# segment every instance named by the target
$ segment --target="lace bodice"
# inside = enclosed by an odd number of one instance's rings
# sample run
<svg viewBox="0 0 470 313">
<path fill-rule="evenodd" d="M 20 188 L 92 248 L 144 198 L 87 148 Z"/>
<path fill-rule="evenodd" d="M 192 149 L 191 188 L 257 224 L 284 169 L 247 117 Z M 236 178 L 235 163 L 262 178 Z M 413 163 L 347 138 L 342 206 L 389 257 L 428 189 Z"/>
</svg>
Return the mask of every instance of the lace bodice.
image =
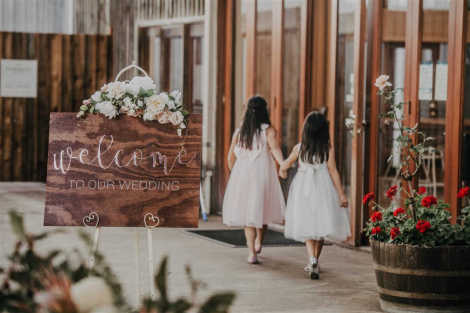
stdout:
<svg viewBox="0 0 470 313">
<path fill-rule="evenodd" d="M 234 148 L 234 152 L 237 158 L 248 158 L 252 160 L 256 159 L 262 152 L 268 151 L 268 148 L 266 134 L 266 130 L 271 125 L 267 124 L 262 124 L 260 133 L 254 136 L 251 149 L 247 149 L 242 147 L 238 142 Z M 238 128 L 236 132 L 239 132 Z"/>
<path fill-rule="evenodd" d="M 298 165 L 299 163 L 298 171 L 305 171 L 315 172 L 315 171 L 320 169 L 327 168 L 327 162 L 321 162 L 314 160 L 314 162 L 312 163 L 302 161 L 301 157 L 300 156 L 300 142 L 298 145 L 299 152 Z"/>
</svg>

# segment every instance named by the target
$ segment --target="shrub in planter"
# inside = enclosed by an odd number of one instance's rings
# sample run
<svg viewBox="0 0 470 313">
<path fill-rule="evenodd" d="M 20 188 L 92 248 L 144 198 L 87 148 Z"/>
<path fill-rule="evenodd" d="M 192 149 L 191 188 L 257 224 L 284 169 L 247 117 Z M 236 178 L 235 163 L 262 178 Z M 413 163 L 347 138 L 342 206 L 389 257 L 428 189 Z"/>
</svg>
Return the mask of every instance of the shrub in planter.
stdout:
<svg viewBox="0 0 470 313">
<path fill-rule="evenodd" d="M 381 307 L 388 312 L 470 312 L 470 206 L 469 202 L 470 188 L 464 186 L 457 194 L 465 204 L 456 224 L 452 223 L 448 204 L 430 195 L 424 187 L 416 188 L 413 183 L 419 173 L 423 160 L 424 153 L 433 139 L 420 132 L 418 126 L 408 127 L 404 125 L 402 115 L 403 103 L 394 103 L 395 96 L 398 91 L 393 89 L 385 74 L 376 79 L 376 84 L 388 110 L 382 117 L 388 123 L 393 123 L 394 127 L 399 130 L 399 135 L 394 140 L 400 151 L 400 161 L 398 169 L 400 178 L 400 185 L 393 185 L 385 192 L 392 203 L 386 208 L 375 201 L 375 195 L 370 192 L 363 197 L 363 205 L 372 207 L 372 213 L 366 227 L 365 231 L 371 242 Z"/>
</svg>

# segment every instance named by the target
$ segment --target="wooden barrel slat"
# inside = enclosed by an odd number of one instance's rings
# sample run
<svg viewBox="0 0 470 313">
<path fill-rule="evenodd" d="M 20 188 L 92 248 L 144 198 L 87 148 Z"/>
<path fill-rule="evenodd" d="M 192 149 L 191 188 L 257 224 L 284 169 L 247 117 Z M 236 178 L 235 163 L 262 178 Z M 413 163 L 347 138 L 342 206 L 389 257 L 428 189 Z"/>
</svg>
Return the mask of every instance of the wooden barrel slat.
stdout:
<svg viewBox="0 0 470 313">
<path fill-rule="evenodd" d="M 393 307 L 394 303 L 410 305 L 420 309 L 420 312 L 435 312 L 435 307 L 439 311 L 447 312 L 451 307 L 453 312 L 470 312 L 468 308 L 470 304 L 470 246 L 455 246 L 428 248 L 405 245 L 396 245 L 371 240 L 371 244 L 378 289 L 382 303 L 386 303 L 387 312 L 395 312 L 389 308 Z M 429 306 L 432 310 L 426 311 Z"/>
</svg>

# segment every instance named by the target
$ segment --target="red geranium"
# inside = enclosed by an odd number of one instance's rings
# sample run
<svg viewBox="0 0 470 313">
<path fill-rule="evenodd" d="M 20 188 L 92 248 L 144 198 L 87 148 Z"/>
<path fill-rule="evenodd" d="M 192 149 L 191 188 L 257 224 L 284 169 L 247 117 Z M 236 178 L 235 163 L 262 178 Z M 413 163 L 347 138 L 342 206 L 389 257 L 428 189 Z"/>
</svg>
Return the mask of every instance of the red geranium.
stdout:
<svg viewBox="0 0 470 313">
<path fill-rule="evenodd" d="M 458 198 L 463 198 L 469 195 L 470 193 L 470 187 L 468 186 L 461 188 L 458 193 Z"/>
<path fill-rule="evenodd" d="M 416 225 L 416 229 L 420 232 L 423 233 L 427 231 L 431 226 L 430 222 L 425 220 L 419 220 Z"/>
<path fill-rule="evenodd" d="M 400 233 L 400 231 L 398 227 L 392 227 L 390 230 L 390 236 L 392 240 L 396 238 Z"/>
<path fill-rule="evenodd" d="M 379 211 L 374 212 L 371 216 L 370 219 L 373 222 L 381 221 L 382 219 L 382 213 Z"/>
<path fill-rule="evenodd" d="M 374 199 L 375 196 L 373 192 L 370 192 L 366 194 L 363 198 L 363 204 L 366 205 L 370 200 Z"/>
<path fill-rule="evenodd" d="M 427 196 L 423 198 L 421 202 L 421 205 L 428 208 L 432 205 L 437 203 L 437 199 L 433 196 Z"/>
<path fill-rule="evenodd" d="M 371 229 L 373 230 L 371 232 L 373 235 L 377 234 L 381 232 L 381 227 L 379 226 L 377 226 Z"/>
<path fill-rule="evenodd" d="M 426 193 L 426 188 L 424 187 L 419 187 L 417 193 L 420 195 L 422 195 Z"/>
<path fill-rule="evenodd" d="M 396 195 L 398 187 L 397 185 L 394 185 L 390 187 L 386 192 L 386 196 L 390 199 L 391 199 Z"/>
<path fill-rule="evenodd" d="M 395 209 L 393 213 L 394 216 L 398 216 L 400 214 L 404 214 L 406 213 L 404 209 L 400 207 L 396 209 Z"/>
</svg>

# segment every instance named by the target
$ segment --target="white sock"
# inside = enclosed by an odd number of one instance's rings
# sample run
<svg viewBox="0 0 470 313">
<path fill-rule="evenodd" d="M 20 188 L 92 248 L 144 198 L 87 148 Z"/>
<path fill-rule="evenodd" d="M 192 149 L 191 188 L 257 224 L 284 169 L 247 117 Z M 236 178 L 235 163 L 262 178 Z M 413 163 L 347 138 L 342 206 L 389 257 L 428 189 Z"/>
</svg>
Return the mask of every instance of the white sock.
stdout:
<svg viewBox="0 0 470 313">
<path fill-rule="evenodd" d="M 312 264 L 316 264 L 317 263 L 317 259 L 314 257 L 310 257 L 310 263 Z"/>
</svg>

